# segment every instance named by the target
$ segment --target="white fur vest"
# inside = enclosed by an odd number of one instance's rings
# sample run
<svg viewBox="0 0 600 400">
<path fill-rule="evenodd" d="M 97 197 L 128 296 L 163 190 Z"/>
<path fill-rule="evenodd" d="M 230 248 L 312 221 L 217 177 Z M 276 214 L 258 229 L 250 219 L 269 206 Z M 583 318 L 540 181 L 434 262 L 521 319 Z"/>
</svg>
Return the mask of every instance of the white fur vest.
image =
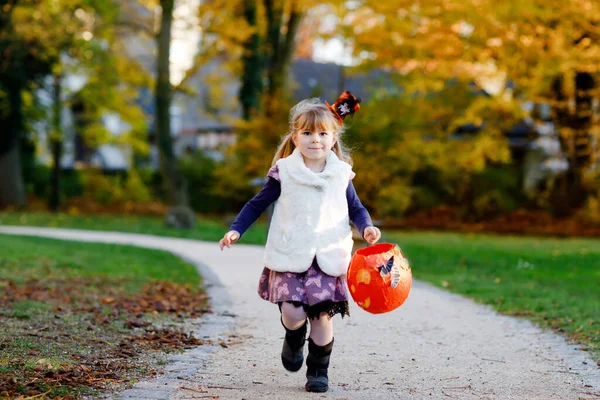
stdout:
<svg viewBox="0 0 600 400">
<path fill-rule="evenodd" d="M 350 261 L 353 243 L 349 219 L 346 192 L 350 177 L 352 173 L 350 165 L 340 160 L 332 150 L 328 154 L 324 171 L 316 174 L 305 165 L 300 151 L 296 148 L 290 156 L 277 161 L 281 186 L 281 194 L 275 204 L 265 250 L 265 264 L 269 269 L 281 272 L 304 272 L 308 270 L 315 256 L 322 271 L 331 276 L 345 275 Z"/>
</svg>

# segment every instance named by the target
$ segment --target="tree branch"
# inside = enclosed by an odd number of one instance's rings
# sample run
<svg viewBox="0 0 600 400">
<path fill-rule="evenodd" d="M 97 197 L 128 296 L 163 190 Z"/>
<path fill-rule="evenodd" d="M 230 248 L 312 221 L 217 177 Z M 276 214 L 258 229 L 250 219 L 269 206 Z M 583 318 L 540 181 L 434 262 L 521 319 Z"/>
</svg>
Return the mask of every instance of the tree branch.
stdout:
<svg viewBox="0 0 600 400">
<path fill-rule="evenodd" d="M 281 27 L 283 16 L 283 5 L 275 6 L 273 0 L 264 0 L 264 5 L 266 10 L 267 24 L 267 42 L 269 49 L 266 50 L 269 55 L 267 62 L 268 69 L 273 70 L 273 66 L 277 64 L 277 59 L 279 56 L 279 50 L 281 38 Z"/>
<path fill-rule="evenodd" d="M 302 19 L 305 14 L 295 6 L 296 2 L 292 2 L 292 6 L 289 19 L 288 18 L 286 38 L 280 50 L 281 58 L 280 63 L 283 65 L 287 64 L 290 60 L 292 56 L 295 49 L 295 39 Z"/>
<path fill-rule="evenodd" d="M 300 10 L 296 2 L 292 1 L 290 13 L 287 22 L 287 30 L 285 38 L 283 42 L 278 38 L 276 47 L 273 47 L 273 53 L 272 64 L 269 71 L 269 95 L 275 95 L 285 85 L 286 77 L 286 69 L 289 64 L 295 48 L 295 40 L 304 12 Z"/>
</svg>

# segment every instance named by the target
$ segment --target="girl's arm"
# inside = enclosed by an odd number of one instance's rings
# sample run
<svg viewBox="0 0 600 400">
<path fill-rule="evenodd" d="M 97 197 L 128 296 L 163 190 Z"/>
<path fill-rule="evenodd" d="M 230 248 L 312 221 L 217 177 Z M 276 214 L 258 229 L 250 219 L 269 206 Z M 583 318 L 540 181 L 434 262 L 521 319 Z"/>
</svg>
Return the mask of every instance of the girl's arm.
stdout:
<svg viewBox="0 0 600 400">
<path fill-rule="evenodd" d="M 348 204 L 349 218 L 358 230 L 363 238 L 370 244 L 376 243 L 381 238 L 381 233 L 378 228 L 374 227 L 370 216 L 368 212 L 361 202 L 351 181 L 348 184 L 346 195 Z"/>
<path fill-rule="evenodd" d="M 259 193 L 246 203 L 230 227 L 230 231 L 235 231 L 239 233 L 238 240 L 245 232 L 260 216 L 271 204 L 277 200 L 281 192 L 280 182 L 272 177 L 269 177 L 266 183 L 260 191 Z"/>
<path fill-rule="evenodd" d="M 366 208 L 362 204 L 351 181 L 350 181 L 347 188 L 346 194 L 348 205 L 349 217 L 351 221 L 360 233 L 363 238 L 364 236 L 364 230 L 368 227 L 373 226 L 373 223 L 369 214 Z"/>
</svg>

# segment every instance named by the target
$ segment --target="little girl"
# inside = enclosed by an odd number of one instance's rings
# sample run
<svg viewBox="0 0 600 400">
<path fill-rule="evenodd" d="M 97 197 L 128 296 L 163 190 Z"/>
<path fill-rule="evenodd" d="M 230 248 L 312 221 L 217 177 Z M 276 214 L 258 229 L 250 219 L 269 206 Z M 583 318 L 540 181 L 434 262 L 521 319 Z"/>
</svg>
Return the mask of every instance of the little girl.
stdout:
<svg viewBox="0 0 600 400">
<path fill-rule="evenodd" d="M 276 202 L 265 249 L 265 267 L 260 278 L 258 292 L 263 299 L 278 304 L 281 314 L 281 322 L 286 332 L 281 355 L 283 366 L 290 371 L 297 371 L 302 367 L 308 320 L 310 325 L 305 389 L 310 392 L 326 392 L 328 388 L 328 368 L 334 340 L 332 318 L 336 314 L 349 315 L 345 277 L 351 256 L 353 243 L 349 220 L 353 223 L 368 243 L 375 244 L 380 238 L 381 234 L 378 228 L 374 227 L 368 212 L 361 203 L 351 181 L 355 175 L 350 167 L 351 160 L 339 139 L 344 130 L 343 119 L 360 108 L 359 99 L 346 90 L 332 106 L 315 99 L 301 101 L 290 110 L 290 129 L 277 150 L 265 185 L 258 194 L 247 203 L 219 243 L 221 250 L 236 242 L 269 205 Z"/>
</svg>

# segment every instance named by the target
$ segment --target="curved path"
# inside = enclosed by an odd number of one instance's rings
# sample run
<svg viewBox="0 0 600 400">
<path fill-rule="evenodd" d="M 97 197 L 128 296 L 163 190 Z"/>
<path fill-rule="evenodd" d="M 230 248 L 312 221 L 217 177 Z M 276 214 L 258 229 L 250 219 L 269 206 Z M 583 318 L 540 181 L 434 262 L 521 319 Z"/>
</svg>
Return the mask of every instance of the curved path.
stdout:
<svg viewBox="0 0 600 400">
<path fill-rule="evenodd" d="M 297 373 L 289 373 L 280 366 L 279 353 L 283 336 L 277 307 L 260 299 L 256 293 L 257 282 L 262 268 L 263 247 L 237 244 L 222 252 L 216 243 L 132 234 L 44 228 L 0 227 L 0 233 L 43 236 L 73 240 L 118 243 L 167 250 L 197 265 L 205 280 L 215 313 L 201 318 L 199 325 L 189 327 L 199 335 L 221 340 L 224 346 L 203 346 L 173 357 L 164 375 L 139 384 L 115 397 L 121 399 L 182 399 L 205 398 L 257 400 L 262 399 L 453 399 L 600 399 L 600 369 L 588 354 L 553 333 L 539 329 L 527 321 L 497 314 L 489 308 L 423 283 L 415 282 L 408 300 L 401 308 L 389 314 L 371 315 L 351 304 L 351 318 L 335 317 L 335 344 L 330 371 L 330 391 L 324 394 L 304 393 L 304 369 Z"/>
</svg>

